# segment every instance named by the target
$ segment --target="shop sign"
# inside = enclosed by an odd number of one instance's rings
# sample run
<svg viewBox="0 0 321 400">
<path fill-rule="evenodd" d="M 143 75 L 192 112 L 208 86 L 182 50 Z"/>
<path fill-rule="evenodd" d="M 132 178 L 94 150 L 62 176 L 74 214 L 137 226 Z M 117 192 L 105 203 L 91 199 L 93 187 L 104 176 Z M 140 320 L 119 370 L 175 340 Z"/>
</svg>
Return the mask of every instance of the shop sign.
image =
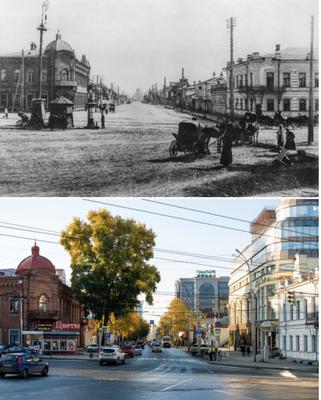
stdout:
<svg viewBox="0 0 321 400">
<path fill-rule="evenodd" d="M 35 330 L 38 331 L 51 331 L 52 329 L 52 325 L 50 324 L 36 324 L 35 326 Z"/>
<path fill-rule="evenodd" d="M 57 321 L 55 327 L 57 330 L 70 329 L 80 329 L 80 324 L 67 324 L 60 322 L 62 321 Z"/>
</svg>

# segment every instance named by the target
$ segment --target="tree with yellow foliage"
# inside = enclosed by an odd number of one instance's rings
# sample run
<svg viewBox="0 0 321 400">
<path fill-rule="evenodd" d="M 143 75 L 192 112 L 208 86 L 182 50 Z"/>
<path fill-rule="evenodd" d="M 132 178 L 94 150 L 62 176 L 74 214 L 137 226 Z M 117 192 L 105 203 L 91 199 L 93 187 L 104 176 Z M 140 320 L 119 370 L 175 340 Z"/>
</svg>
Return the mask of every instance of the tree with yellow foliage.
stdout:
<svg viewBox="0 0 321 400">
<path fill-rule="evenodd" d="M 195 318 L 194 314 L 186 305 L 182 300 L 176 298 L 171 301 L 166 312 L 160 319 L 158 326 L 158 333 L 162 336 L 171 336 L 173 341 L 178 338 L 178 332 L 187 332 L 194 327 L 195 323 Z"/>
</svg>

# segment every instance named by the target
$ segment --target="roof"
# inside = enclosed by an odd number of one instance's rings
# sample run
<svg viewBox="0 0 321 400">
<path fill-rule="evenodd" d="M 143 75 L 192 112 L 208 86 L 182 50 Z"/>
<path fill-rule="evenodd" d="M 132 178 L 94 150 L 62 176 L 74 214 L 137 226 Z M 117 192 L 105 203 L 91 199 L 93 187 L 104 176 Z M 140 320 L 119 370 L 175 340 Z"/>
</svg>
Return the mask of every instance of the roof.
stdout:
<svg viewBox="0 0 321 400">
<path fill-rule="evenodd" d="M 31 252 L 32 250 L 32 255 L 28 257 L 21 261 L 17 268 L 16 272 L 16 276 L 26 271 L 33 270 L 44 270 L 49 271 L 55 274 L 55 268 L 51 261 L 45 257 L 44 257 L 39 254 L 40 250 L 38 246 L 36 244 L 32 247 Z"/>
<path fill-rule="evenodd" d="M 50 104 L 64 104 L 73 105 L 74 103 L 70 100 L 64 97 L 65 96 L 61 96 L 57 98 L 51 101 L 50 100 Z"/>
<path fill-rule="evenodd" d="M 283 60 L 288 60 L 301 59 L 305 60 L 310 52 L 310 48 L 306 47 L 288 47 L 280 51 L 282 61 Z M 275 57 L 275 53 L 267 53 L 269 54 L 264 54 L 263 57 Z M 314 49 L 314 59 L 318 58 L 318 49 Z"/>
<path fill-rule="evenodd" d="M 35 49 L 36 50 L 32 50 L 28 49 L 29 50 L 24 50 L 24 57 L 39 57 L 39 50 Z M 3 54 L 0 55 L 2 57 L 17 57 L 21 58 L 22 56 L 22 51 L 18 51 L 18 52 L 7 53 Z"/>
<path fill-rule="evenodd" d="M 70 44 L 61 39 L 62 36 L 59 31 L 58 32 L 56 35 L 56 40 L 53 41 L 49 43 L 46 47 L 45 51 L 47 51 L 51 49 L 53 49 L 56 51 L 68 51 L 73 53 L 74 51 L 70 45 Z"/>
</svg>

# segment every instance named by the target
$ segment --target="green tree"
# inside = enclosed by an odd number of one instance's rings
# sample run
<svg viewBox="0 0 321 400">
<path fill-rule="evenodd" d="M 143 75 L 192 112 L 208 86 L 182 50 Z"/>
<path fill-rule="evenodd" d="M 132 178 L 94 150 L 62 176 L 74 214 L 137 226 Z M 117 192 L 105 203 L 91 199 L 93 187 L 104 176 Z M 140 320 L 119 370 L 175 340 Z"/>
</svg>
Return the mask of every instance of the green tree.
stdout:
<svg viewBox="0 0 321 400">
<path fill-rule="evenodd" d="M 108 319 L 112 311 L 116 318 L 124 315 L 138 304 L 137 296 L 144 293 L 148 304 L 153 304 L 153 294 L 160 279 L 160 275 L 156 268 L 147 262 L 153 257 L 153 248 L 155 244 L 155 233 L 144 225 L 132 219 L 124 219 L 118 216 L 114 217 L 105 209 L 88 211 L 87 221 L 83 221 L 79 218 L 73 218 L 72 222 L 61 233 L 60 243 L 70 255 L 72 272 L 71 282 L 74 292 L 86 311 L 91 311 L 96 319 Z"/>
</svg>

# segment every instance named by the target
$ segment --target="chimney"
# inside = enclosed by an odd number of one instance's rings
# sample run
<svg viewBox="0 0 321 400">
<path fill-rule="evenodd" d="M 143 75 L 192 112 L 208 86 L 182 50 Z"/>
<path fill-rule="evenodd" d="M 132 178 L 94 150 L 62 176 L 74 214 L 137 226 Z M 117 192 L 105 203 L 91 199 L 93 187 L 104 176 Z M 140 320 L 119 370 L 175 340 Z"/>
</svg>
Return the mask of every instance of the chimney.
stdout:
<svg viewBox="0 0 321 400">
<path fill-rule="evenodd" d="M 30 46 L 30 50 L 36 50 L 37 46 L 35 42 L 31 42 Z"/>
<path fill-rule="evenodd" d="M 280 44 L 276 44 L 275 47 L 275 52 L 280 52 Z"/>
<path fill-rule="evenodd" d="M 237 61 L 239 63 L 241 63 L 243 61 L 242 58 L 238 58 Z"/>
</svg>

